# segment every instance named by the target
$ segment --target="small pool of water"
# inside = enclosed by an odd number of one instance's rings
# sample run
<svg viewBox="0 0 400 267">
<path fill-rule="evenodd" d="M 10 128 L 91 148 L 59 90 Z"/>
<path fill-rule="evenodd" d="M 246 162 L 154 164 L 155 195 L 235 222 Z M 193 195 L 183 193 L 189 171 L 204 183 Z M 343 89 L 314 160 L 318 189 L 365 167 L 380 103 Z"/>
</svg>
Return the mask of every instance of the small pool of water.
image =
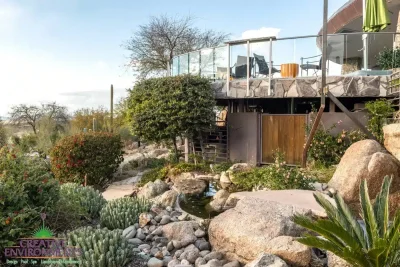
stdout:
<svg viewBox="0 0 400 267">
<path fill-rule="evenodd" d="M 216 193 L 218 189 L 218 184 L 215 182 L 209 182 L 207 190 L 203 194 L 195 196 L 189 196 L 181 195 L 179 200 L 179 204 L 182 210 L 186 211 L 188 213 L 204 219 L 212 218 L 220 213 L 212 211 L 207 208 L 208 204 L 211 202 L 213 197 Z"/>
</svg>

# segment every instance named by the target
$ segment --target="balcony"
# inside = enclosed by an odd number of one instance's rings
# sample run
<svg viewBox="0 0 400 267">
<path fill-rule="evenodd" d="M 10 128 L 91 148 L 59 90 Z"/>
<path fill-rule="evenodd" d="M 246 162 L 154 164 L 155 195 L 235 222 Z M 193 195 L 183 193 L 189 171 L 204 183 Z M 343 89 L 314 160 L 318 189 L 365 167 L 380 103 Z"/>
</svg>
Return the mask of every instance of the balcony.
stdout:
<svg viewBox="0 0 400 267">
<path fill-rule="evenodd" d="M 171 66 L 171 75 L 187 74 L 204 76 L 211 80 L 217 98 L 257 98 L 316 97 L 320 96 L 322 55 L 319 46 L 321 35 L 280 38 L 271 37 L 234 41 L 228 42 L 223 46 L 203 49 L 174 57 Z M 327 84 L 331 92 L 338 97 L 385 97 L 389 95 L 388 86 L 391 72 L 396 57 L 400 57 L 400 53 L 392 53 L 392 58 L 384 69 L 378 65 L 377 55 L 386 48 L 392 49 L 396 40 L 397 33 L 368 33 L 367 45 L 363 48 L 362 33 L 349 33 L 329 34 L 327 45 Z M 362 68 L 366 59 L 368 68 Z"/>
</svg>

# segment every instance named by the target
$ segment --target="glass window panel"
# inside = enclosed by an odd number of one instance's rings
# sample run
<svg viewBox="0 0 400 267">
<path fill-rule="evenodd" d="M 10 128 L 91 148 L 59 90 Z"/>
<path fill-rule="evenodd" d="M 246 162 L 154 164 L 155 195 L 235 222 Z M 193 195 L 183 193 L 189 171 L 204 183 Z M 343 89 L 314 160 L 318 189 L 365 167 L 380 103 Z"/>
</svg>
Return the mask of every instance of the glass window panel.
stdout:
<svg viewBox="0 0 400 267">
<path fill-rule="evenodd" d="M 200 63 L 201 71 L 201 75 L 205 77 L 207 77 L 211 79 L 215 79 L 214 74 L 214 49 L 210 48 L 211 49 L 202 49 L 201 52 L 201 65 Z"/>
<path fill-rule="evenodd" d="M 269 74 L 270 64 L 269 60 L 270 42 L 268 41 L 261 41 L 263 42 L 250 43 L 250 59 L 249 57 L 250 65 L 250 77 L 253 78 L 266 78 Z M 278 72 L 278 69 L 274 67 L 272 70 L 273 75 Z"/>
<path fill-rule="evenodd" d="M 173 58 L 172 69 L 172 76 L 176 76 L 179 75 L 179 57 L 175 57 Z"/>
<path fill-rule="evenodd" d="M 228 48 L 227 46 L 223 46 L 214 49 L 214 68 L 213 72 L 215 73 L 215 79 L 227 79 L 228 56 Z"/>
<path fill-rule="evenodd" d="M 295 63 L 296 62 L 295 58 L 294 47 L 294 40 L 277 40 L 273 42 L 272 47 L 272 62 L 273 66 L 277 71 L 281 71 L 281 68 L 283 64 Z M 276 72 L 273 76 L 274 78 L 278 78 L 282 77 L 282 73 L 278 72 Z"/>
<path fill-rule="evenodd" d="M 304 77 L 313 77 L 321 75 L 321 65 L 320 67 L 321 62 L 322 52 L 319 46 L 318 47 L 317 37 L 308 37 L 306 38 L 300 38 L 292 40 L 293 42 L 293 62 L 299 65 L 298 72 L 299 70 L 299 76 Z"/>
<path fill-rule="evenodd" d="M 189 54 L 184 54 L 179 56 L 179 74 L 188 74 L 189 72 L 189 66 L 188 62 L 189 58 Z"/>
<path fill-rule="evenodd" d="M 233 80 L 247 79 L 247 68 L 252 68 L 247 66 L 247 44 L 239 44 L 237 45 L 231 45 L 230 48 L 230 60 L 231 76 Z"/>
<path fill-rule="evenodd" d="M 189 73 L 193 75 L 199 75 L 200 73 L 200 52 L 198 51 L 194 52 L 189 53 Z"/>
</svg>

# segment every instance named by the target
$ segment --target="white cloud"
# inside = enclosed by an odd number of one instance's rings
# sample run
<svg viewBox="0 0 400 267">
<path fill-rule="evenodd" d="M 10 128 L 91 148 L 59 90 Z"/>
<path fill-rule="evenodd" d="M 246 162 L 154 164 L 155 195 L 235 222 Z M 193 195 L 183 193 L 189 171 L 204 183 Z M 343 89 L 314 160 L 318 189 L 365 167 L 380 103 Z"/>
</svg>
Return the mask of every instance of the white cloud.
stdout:
<svg viewBox="0 0 400 267">
<path fill-rule="evenodd" d="M 282 30 L 278 28 L 264 27 L 259 28 L 261 29 L 253 30 L 248 30 L 243 32 L 242 35 L 242 39 L 258 38 L 263 37 L 278 37 L 279 33 Z"/>
</svg>

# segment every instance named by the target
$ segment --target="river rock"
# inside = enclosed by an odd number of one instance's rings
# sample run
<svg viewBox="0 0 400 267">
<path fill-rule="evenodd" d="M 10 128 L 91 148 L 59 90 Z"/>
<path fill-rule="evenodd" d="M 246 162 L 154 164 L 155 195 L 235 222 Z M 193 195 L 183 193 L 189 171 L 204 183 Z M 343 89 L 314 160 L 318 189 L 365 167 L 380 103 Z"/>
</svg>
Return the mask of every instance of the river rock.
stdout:
<svg viewBox="0 0 400 267">
<path fill-rule="evenodd" d="M 167 266 L 170 267 L 175 267 L 181 264 L 181 262 L 179 260 L 175 259 L 174 259 L 173 260 L 169 262 Z"/>
<path fill-rule="evenodd" d="M 185 179 L 181 178 L 175 180 L 174 186 L 180 194 L 181 193 L 188 195 L 198 195 L 204 192 L 207 186 L 207 183 L 203 180 L 193 178 Z"/>
<path fill-rule="evenodd" d="M 162 194 L 163 193 L 168 190 L 168 185 L 164 182 L 158 179 L 154 182 L 151 182 L 151 181 L 144 185 L 137 195 L 139 197 L 150 199 Z"/>
<path fill-rule="evenodd" d="M 259 257 L 250 263 L 246 264 L 245 267 L 288 267 L 288 265 L 281 259 L 279 257 L 272 254 L 263 253 L 259 255 Z"/>
<path fill-rule="evenodd" d="M 158 259 L 154 257 L 152 258 L 150 258 L 149 262 L 148 260 L 148 265 L 146 266 L 151 267 L 162 267 L 163 265 L 163 261 Z"/>
<path fill-rule="evenodd" d="M 347 149 L 340 162 L 332 178 L 328 183 L 329 187 L 336 189 L 338 193 L 342 196 L 347 203 L 359 202 L 359 187 L 362 179 L 366 179 L 368 186 L 370 199 L 375 199 L 380 189 L 385 176 L 393 176 L 393 179 L 391 187 L 391 193 L 396 192 L 400 190 L 400 162 L 393 156 L 385 152 L 382 146 L 377 141 L 371 140 L 363 140 L 353 144 Z"/>
<path fill-rule="evenodd" d="M 295 224 L 292 220 L 293 214 L 299 214 L 311 216 L 311 214 L 317 215 L 314 210 L 319 208 L 317 214 L 324 215 L 323 211 L 313 198 L 313 191 L 295 190 L 284 190 L 280 191 L 270 191 L 258 193 L 255 197 L 245 197 L 237 203 L 236 207 L 225 212 L 217 216 L 211 221 L 208 232 L 210 242 L 214 250 L 224 252 L 228 260 L 237 260 L 244 263 L 248 263 L 256 259 L 263 252 L 277 255 L 290 264 L 298 266 L 308 266 L 311 259 L 311 249 L 297 242 L 294 237 L 302 236 L 305 231 L 305 229 Z"/>
<path fill-rule="evenodd" d="M 168 238 L 171 241 L 173 241 L 173 246 L 178 249 L 182 247 L 185 247 L 195 242 L 197 238 L 195 235 L 195 230 L 193 229 L 198 229 L 198 224 L 196 228 L 197 223 L 190 221 L 183 221 L 179 222 L 174 222 L 163 226 L 163 232 L 164 236 Z"/>
<path fill-rule="evenodd" d="M 209 207 L 213 210 L 217 212 L 222 212 L 224 209 L 225 204 L 230 194 L 227 190 L 223 189 L 221 189 L 213 196 L 213 200 L 209 203 Z"/>
</svg>

